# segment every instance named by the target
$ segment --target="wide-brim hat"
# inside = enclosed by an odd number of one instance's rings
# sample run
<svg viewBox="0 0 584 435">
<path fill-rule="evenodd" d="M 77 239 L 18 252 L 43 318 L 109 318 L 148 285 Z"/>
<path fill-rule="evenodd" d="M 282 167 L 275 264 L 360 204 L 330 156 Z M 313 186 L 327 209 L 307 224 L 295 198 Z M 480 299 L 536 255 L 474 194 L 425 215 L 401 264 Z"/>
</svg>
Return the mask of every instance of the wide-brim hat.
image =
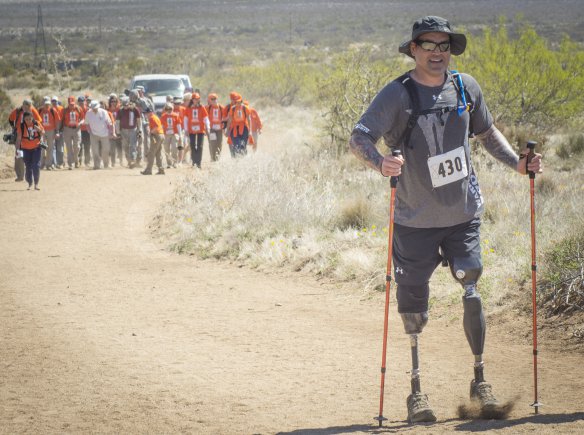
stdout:
<svg viewBox="0 0 584 435">
<path fill-rule="evenodd" d="M 453 32 L 449 22 L 443 18 L 435 16 L 426 16 L 415 21 L 412 28 L 412 35 L 409 40 L 402 42 L 399 47 L 399 52 L 408 56 L 413 57 L 410 48 L 411 42 L 417 40 L 422 35 L 426 33 L 437 32 L 449 34 L 450 40 L 450 52 L 454 55 L 461 55 L 465 50 L 467 41 L 465 35 L 461 33 L 457 33 Z"/>
</svg>

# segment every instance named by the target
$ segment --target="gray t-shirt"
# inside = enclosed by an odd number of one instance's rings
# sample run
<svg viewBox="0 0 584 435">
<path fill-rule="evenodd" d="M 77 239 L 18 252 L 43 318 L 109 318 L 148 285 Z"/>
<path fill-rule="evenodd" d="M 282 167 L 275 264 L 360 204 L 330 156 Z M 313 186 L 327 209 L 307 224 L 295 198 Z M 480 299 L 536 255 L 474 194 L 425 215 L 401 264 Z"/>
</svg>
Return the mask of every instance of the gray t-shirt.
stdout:
<svg viewBox="0 0 584 435">
<path fill-rule="evenodd" d="M 493 122 L 478 84 L 471 76 L 463 73 L 462 78 L 473 104 L 472 114 L 466 111 L 459 115 L 455 108 L 461 104 L 459 94 L 452 80 L 447 79 L 442 86 L 430 87 L 414 82 L 419 97 L 420 111 L 431 109 L 447 109 L 419 116 L 411 134 L 409 145 L 401 143 L 411 111 L 412 104 L 403 83 L 393 81 L 384 87 L 374 99 L 355 127 L 353 134 L 366 134 L 376 143 L 382 136 L 389 147 L 402 149 L 405 161 L 397 188 L 394 219 L 397 224 L 420 228 L 447 227 L 469 221 L 483 213 L 483 199 L 471 161 L 468 136 L 469 132 L 469 121 L 472 120 L 473 132 L 479 134 L 488 129 Z"/>
</svg>

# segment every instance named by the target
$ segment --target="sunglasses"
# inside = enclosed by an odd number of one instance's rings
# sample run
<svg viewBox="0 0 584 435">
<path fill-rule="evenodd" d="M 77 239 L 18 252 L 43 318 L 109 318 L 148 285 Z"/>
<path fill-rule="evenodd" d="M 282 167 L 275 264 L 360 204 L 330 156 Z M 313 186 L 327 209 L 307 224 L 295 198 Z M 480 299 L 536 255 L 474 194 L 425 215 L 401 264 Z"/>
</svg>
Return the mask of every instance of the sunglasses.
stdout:
<svg viewBox="0 0 584 435">
<path fill-rule="evenodd" d="M 435 50 L 437 46 L 440 52 L 445 52 L 449 51 L 450 47 L 450 42 L 442 42 L 438 43 L 430 41 L 420 40 L 418 40 L 414 42 L 423 49 L 423 50 L 431 52 L 435 51 Z"/>
</svg>

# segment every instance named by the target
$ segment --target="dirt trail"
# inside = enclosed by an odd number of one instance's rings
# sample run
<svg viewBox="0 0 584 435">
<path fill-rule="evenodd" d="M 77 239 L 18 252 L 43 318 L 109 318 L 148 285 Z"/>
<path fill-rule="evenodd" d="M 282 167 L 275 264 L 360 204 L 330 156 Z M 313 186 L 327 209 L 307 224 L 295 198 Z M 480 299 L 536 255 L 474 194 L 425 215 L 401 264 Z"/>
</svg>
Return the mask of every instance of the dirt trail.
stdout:
<svg viewBox="0 0 584 435">
<path fill-rule="evenodd" d="M 411 433 L 480 432 L 494 429 L 506 433 L 575 433 L 584 431 L 584 380 L 581 374 L 582 356 L 550 353 L 542 342 L 540 360 L 540 397 L 545 406 L 537 417 L 529 406 L 532 398 L 531 349 L 527 344 L 512 344 L 496 326 L 489 330 L 486 374 L 500 398 L 521 397 L 508 421 L 464 421 L 456 418 L 456 407 L 466 400 L 473 362 L 459 322 L 432 319 L 421 338 L 422 382 L 440 421 L 430 426 L 407 426 L 405 400 L 408 393 L 409 343 L 392 305 L 385 407 L 389 422 L 379 431 L 371 419 L 377 414 L 383 297 L 338 290 L 298 275 L 265 275 L 232 265 L 173 255 L 152 240 L 147 226 L 158 208 L 190 169 L 174 170 L 164 177 L 145 177 L 126 169 L 118 168 L 108 171 L 77 170 L 41 173 L 41 192 L 28 191 L 10 179 L 0 181 L 0 433 L 299 433 L 318 434 L 404 431 Z"/>
</svg>

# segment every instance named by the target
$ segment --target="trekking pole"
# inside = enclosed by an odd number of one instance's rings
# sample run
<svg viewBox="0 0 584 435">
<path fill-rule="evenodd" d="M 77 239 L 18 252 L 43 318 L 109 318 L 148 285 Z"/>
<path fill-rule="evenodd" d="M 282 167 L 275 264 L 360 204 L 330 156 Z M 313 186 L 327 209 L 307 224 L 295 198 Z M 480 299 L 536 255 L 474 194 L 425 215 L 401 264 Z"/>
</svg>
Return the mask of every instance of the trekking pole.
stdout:
<svg viewBox="0 0 584 435">
<path fill-rule="evenodd" d="M 537 313 L 536 290 L 536 273 L 537 269 L 536 262 L 536 244 L 535 221 L 535 191 L 534 186 L 535 176 L 535 172 L 531 171 L 527 171 L 530 179 L 530 200 L 531 222 L 531 253 L 532 263 L 531 267 L 532 287 L 533 326 L 533 356 L 534 378 L 534 402 L 531 406 L 535 407 L 535 414 L 538 414 L 538 409 L 541 405 L 538 401 L 538 385 L 537 362 L 537 357 L 538 353 L 537 346 Z M 535 156 L 534 149 L 538 142 L 530 141 L 527 144 L 529 151 L 526 164 Z"/>
<path fill-rule="evenodd" d="M 391 284 L 392 258 L 393 232 L 393 224 L 395 193 L 399 177 L 394 175 L 390 179 L 391 192 L 389 214 L 388 241 L 388 254 L 386 274 L 386 284 L 385 303 L 384 320 L 383 343 L 382 357 L 381 376 L 380 401 L 379 416 L 374 418 L 374 419 L 379 421 L 379 427 L 381 427 L 384 420 L 388 420 L 383 415 L 384 394 L 386 363 L 387 340 L 389 307 L 390 288 Z M 392 155 L 397 157 L 401 155 L 401 150 L 393 150 Z"/>
</svg>

